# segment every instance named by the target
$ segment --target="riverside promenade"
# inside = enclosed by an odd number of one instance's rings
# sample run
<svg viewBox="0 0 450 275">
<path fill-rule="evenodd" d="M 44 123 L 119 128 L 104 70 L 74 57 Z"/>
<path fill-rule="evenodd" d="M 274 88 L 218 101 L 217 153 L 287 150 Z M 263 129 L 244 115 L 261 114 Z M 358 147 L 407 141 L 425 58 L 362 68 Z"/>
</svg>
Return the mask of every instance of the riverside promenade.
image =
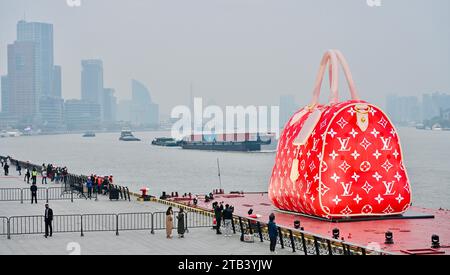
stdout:
<svg viewBox="0 0 450 275">
<path fill-rule="evenodd" d="M 42 232 L 42 216 L 44 212 L 45 198 L 38 198 L 38 204 L 31 205 L 31 201 L 0 201 L 0 251 L 0 255 L 31 254 L 59 255 L 82 254 L 146 254 L 179 255 L 270 255 L 268 242 L 245 243 L 240 241 L 240 233 L 234 234 L 231 238 L 216 234 L 207 224 L 204 219 L 195 218 L 187 214 L 188 233 L 181 239 L 177 237 L 176 226 L 173 232 L 173 239 L 167 239 L 165 235 L 165 224 L 163 220 L 168 205 L 152 202 L 138 202 L 134 196 L 129 200 L 110 201 L 106 196 L 99 195 L 97 201 L 77 197 L 72 203 L 70 199 L 49 200 L 49 204 L 55 215 L 53 237 L 45 239 Z M 13 168 L 9 177 L 0 176 L 0 190 L 23 188 L 24 194 L 31 185 L 25 183 L 22 177 L 17 177 L 17 172 Z M 7 236 L 5 219 L 1 217 L 21 217 L 17 220 L 9 219 L 14 226 L 8 240 Z M 154 213 L 155 227 L 152 235 L 149 225 L 147 213 Z M 86 215 L 83 217 L 85 232 L 79 233 L 77 220 L 79 215 Z M 277 248 L 278 254 L 283 255 L 301 255 L 301 253 L 294 253 L 290 250 Z M 38 178 L 38 188 L 56 188 L 62 185 L 51 183 L 42 186 Z M 120 218 L 120 229 L 116 233 L 114 222 L 117 216 L 118 223 Z M 124 213 L 123 217 L 117 214 Z"/>
</svg>

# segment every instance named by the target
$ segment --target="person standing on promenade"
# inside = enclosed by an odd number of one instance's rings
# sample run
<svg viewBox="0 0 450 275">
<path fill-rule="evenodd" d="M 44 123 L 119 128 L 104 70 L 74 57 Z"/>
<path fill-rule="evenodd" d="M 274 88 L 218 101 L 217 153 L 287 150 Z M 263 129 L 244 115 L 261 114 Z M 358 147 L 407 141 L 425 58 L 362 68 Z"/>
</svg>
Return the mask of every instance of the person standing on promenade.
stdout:
<svg viewBox="0 0 450 275">
<path fill-rule="evenodd" d="M 27 167 L 24 174 L 24 182 L 28 182 L 26 183 L 29 184 L 29 182 L 31 175 L 29 168 Z"/>
<path fill-rule="evenodd" d="M 92 193 L 93 185 L 92 180 L 89 176 L 86 183 L 86 185 L 88 194 L 88 198 L 91 199 L 92 197 Z"/>
<path fill-rule="evenodd" d="M 22 175 L 21 172 L 22 169 L 20 163 L 17 162 L 16 166 L 17 164 L 16 168 L 20 177 Z"/>
<path fill-rule="evenodd" d="M 277 253 L 275 252 L 276 242 L 277 244 L 278 231 L 277 226 L 275 222 L 275 215 L 272 213 L 269 217 L 268 227 L 268 231 L 270 240 L 270 251 Z"/>
<path fill-rule="evenodd" d="M 45 238 L 49 237 L 48 236 L 52 237 L 52 227 L 53 215 L 53 211 L 49 206 L 47 203 L 45 206 L 44 220 L 45 222 Z"/>
<path fill-rule="evenodd" d="M 216 201 L 213 205 L 214 212 L 215 216 L 216 224 L 216 234 L 220 235 L 221 234 L 222 234 L 220 230 L 221 228 L 222 212 L 217 202 Z"/>
<path fill-rule="evenodd" d="M 233 210 L 227 203 L 223 212 L 223 217 L 225 229 L 225 235 L 226 237 L 230 237 L 233 235 L 231 234 L 232 226 Z"/>
<path fill-rule="evenodd" d="M 32 205 L 34 201 L 37 205 L 37 193 L 38 189 L 36 185 L 37 184 L 32 184 L 31 188 L 30 186 L 31 196 L 31 203 Z"/>
<path fill-rule="evenodd" d="M 173 222 L 173 212 L 172 207 L 169 207 L 166 213 L 166 238 L 170 239 L 172 238 Z"/>
<path fill-rule="evenodd" d="M 9 166 L 7 162 L 8 161 L 6 161 L 3 167 L 4 169 L 4 175 L 7 176 L 9 175 Z"/>
<path fill-rule="evenodd" d="M 31 174 L 32 178 L 32 184 L 36 184 L 37 182 L 37 171 L 35 167 L 34 167 Z"/>
<path fill-rule="evenodd" d="M 180 208 L 180 210 L 177 216 L 178 223 L 177 224 L 177 230 L 179 237 L 180 238 L 184 238 L 185 228 L 185 216 L 183 208 Z"/>
<path fill-rule="evenodd" d="M 41 173 L 42 179 L 42 184 L 47 184 L 47 173 L 46 169 L 43 169 Z"/>
</svg>

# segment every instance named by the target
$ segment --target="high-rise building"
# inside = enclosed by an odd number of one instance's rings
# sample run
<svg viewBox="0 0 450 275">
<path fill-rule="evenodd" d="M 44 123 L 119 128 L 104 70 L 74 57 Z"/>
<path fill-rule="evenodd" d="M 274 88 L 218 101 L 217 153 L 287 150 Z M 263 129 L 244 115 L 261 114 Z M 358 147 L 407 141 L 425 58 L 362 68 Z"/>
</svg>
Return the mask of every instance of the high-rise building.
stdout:
<svg viewBox="0 0 450 275">
<path fill-rule="evenodd" d="M 115 91 L 114 89 L 106 88 L 104 89 L 103 98 L 103 116 L 104 122 L 111 123 L 115 122 L 116 120 L 117 106 L 117 99 L 114 95 Z"/>
<path fill-rule="evenodd" d="M 100 127 L 101 119 L 101 111 L 100 104 L 78 100 L 67 100 L 64 105 L 64 114 L 65 120 L 68 130 L 95 130 Z"/>
<path fill-rule="evenodd" d="M 1 76 L 1 112 L 6 113 L 8 113 L 9 100 L 8 95 L 9 97 L 8 81 L 8 77 L 6 76 Z"/>
<path fill-rule="evenodd" d="M 132 80 L 132 99 L 131 122 L 134 124 L 142 125 L 152 127 L 159 127 L 159 105 L 152 102 L 151 96 L 149 91 L 145 85 L 140 82 L 136 80 Z"/>
<path fill-rule="evenodd" d="M 280 123 L 280 127 L 284 127 L 285 125 L 296 111 L 297 111 L 298 107 L 296 103 L 295 102 L 295 97 L 292 95 L 283 95 L 281 96 L 280 97 L 280 117 L 279 115 Z"/>
<path fill-rule="evenodd" d="M 424 94 L 422 98 L 423 119 L 426 120 L 433 119 L 431 118 L 439 117 L 440 115 L 441 110 L 444 110 L 450 108 L 450 96 L 449 94 L 434 92 L 436 93 L 430 94 Z"/>
<path fill-rule="evenodd" d="M 61 66 L 54 66 L 52 76 L 52 91 L 51 96 L 55 98 L 61 99 L 62 97 L 62 77 Z"/>
<path fill-rule="evenodd" d="M 64 120 L 63 118 L 64 112 L 63 113 L 64 103 L 63 99 L 55 97 L 49 96 L 42 96 L 40 99 L 39 110 L 42 126 L 44 130 L 52 131 L 61 130 L 63 126 Z"/>
<path fill-rule="evenodd" d="M 392 94 L 387 96 L 386 103 L 386 110 L 390 117 L 393 122 L 402 125 L 415 124 L 421 121 L 421 110 L 418 97 L 412 96 L 398 96 Z"/>
<path fill-rule="evenodd" d="M 8 45 L 8 91 L 7 102 L 6 102 L 9 115 L 16 117 L 19 121 L 29 123 L 34 119 L 37 113 L 39 101 L 35 83 L 36 83 L 35 56 L 35 46 L 34 42 L 28 41 L 16 41 L 14 44 Z"/>
<path fill-rule="evenodd" d="M 118 121 L 127 122 L 131 122 L 131 113 L 132 105 L 131 100 L 120 100 L 117 106 L 117 119 Z"/>
<path fill-rule="evenodd" d="M 17 41 L 21 42 L 26 41 L 34 42 L 34 57 L 35 59 L 33 69 L 34 67 L 35 80 L 34 84 L 38 97 L 43 96 L 47 96 L 52 94 L 52 76 L 54 68 L 53 32 L 53 25 L 51 24 L 36 22 L 27 22 L 22 20 L 17 23 Z"/>
<path fill-rule="evenodd" d="M 84 101 L 98 104 L 102 105 L 103 99 L 104 86 L 103 79 L 103 62 L 100 60 L 83 60 L 82 63 L 81 86 L 81 99 Z"/>
</svg>

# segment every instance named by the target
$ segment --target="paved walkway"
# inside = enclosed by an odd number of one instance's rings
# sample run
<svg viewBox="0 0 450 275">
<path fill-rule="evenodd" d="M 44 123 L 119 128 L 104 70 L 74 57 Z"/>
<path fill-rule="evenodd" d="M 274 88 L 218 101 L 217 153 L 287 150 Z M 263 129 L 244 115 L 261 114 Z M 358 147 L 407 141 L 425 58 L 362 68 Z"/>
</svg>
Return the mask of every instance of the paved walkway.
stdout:
<svg viewBox="0 0 450 275">
<path fill-rule="evenodd" d="M 165 239 L 165 231 L 156 231 L 153 236 L 149 231 L 121 232 L 117 237 L 114 232 L 104 232 L 86 233 L 82 238 L 79 233 L 56 233 L 52 238 L 46 239 L 41 235 L 26 235 L 12 236 L 10 241 L 4 236 L 0 236 L 0 254 L 71 254 L 74 248 L 82 254 L 145 254 L 182 255 L 263 255 L 270 254 L 268 242 L 263 243 L 257 242 L 250 244 L 241 242 L 238 234 L 232 237 L 217 236 L 211 228 L 191 228 L 184 239 L 178 239 L 174 230 L 175 237 L 171 239 Z M 99 201 L 78 199 L 71 204 L 70 200 L 64 201 L 50 201 L 50 206 L 53 210 L 55 215 L 78 214 L 125 213 L 148 212 L 156 212 L 165 211 L 167 206 L 151 202 L 127 201 L 110 201 L 104 197 L 100 196 Z M 32 205 L 27 201 L 22 204 L 18 202 L 0 202 L 0 216 L 9 216 L 43 215 L 45 202 L 40 200 L 38 204 Z M 30 186 L 17 177 L 0 177 L 0 188 L 27 188 Z M 283 250 L 278 249 L 279 254 L 290 255 L 294 254 L 287 248 Z M 49 187 L 59 186 L 50 183 Z"/>
</svg>

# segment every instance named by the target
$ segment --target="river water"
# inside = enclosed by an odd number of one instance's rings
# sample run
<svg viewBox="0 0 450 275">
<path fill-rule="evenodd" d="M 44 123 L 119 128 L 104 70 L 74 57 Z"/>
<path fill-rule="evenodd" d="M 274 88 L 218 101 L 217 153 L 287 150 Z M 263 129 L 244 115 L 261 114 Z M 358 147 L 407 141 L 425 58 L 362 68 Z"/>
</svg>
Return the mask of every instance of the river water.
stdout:
<svg viewBox="0 0 450 275">
<path fill-rule="evenodd" d="M 205 193 L 219 187 L 217 157 L 220 161 L 222 186 L 227 191 L 267 191 L 269 179 L 275 156 L 275 152 L 259 152 L 253 153 L 196 151 L 159 147 L 150 145 L 151 140 L 155 137 L 167 136 L 169 133 L 157 132 L 136 132 L 135 136 L 141 138 L 143 142 L 122 142 L 118 140 L 119 133 L 100 133 L 94 138 L 82 138 L 80 134 L 7 138 L 0 139 L 0 155 L 8 155 L 21 160 L 28 160 L 33 163 L 52 163 L 67 166 L 71 173 L 108 175 L 113 174 L 115 178 L 115 183 L 130 187 L 130 190 L 137 191 L 144 186 L 150 188 L 150 193 L 159 195 L 163 191 L 169 192 L 176 191 L 180 192 Z M 400 128 L 399 130 L 414 197 L 412 202 L 417 206 L 450 209 L 450 132 L 423 131 L 412 128 Z"/>
</svg>

